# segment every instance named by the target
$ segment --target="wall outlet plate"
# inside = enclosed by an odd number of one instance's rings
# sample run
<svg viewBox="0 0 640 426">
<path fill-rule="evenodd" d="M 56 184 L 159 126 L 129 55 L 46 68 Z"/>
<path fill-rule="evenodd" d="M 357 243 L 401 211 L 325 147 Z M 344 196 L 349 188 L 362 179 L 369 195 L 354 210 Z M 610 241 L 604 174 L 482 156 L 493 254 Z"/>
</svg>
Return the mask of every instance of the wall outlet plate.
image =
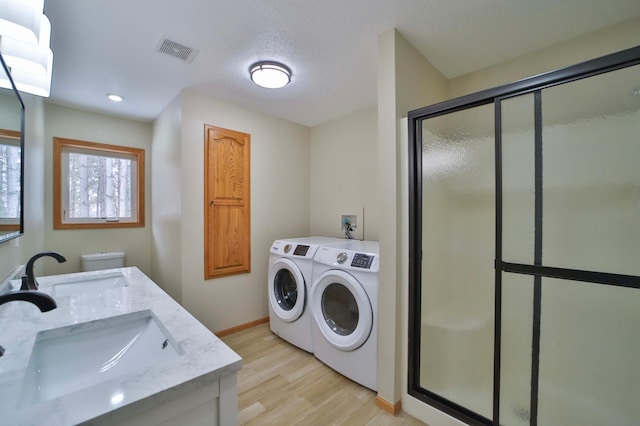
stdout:
<svg viewBox="0 0 640 426">
<path fill-rule="evenodd" d="M 353 239 L 362 240 L 364 239 L 364 208 L 345 208 L 338 211 L 337 220 L 336 236 L 340 238 L 345 238 L 345 231 L 344 233 L 345 222 L 348 222 L 350 226 L 350 234 Z"/>
</svg>

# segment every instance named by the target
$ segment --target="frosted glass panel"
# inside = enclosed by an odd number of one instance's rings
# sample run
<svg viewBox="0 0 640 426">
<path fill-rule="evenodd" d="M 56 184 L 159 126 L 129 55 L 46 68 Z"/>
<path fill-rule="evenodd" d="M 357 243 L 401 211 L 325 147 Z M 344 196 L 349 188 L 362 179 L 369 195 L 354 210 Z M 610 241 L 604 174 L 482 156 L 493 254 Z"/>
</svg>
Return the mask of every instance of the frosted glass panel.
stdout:
<svg viewBox="0 0 640 426">
<path fill-rule="evenodd" d="M 543 175 L 544 185 L 543 218 L 543 263 L 548 266 L 636 275 L 640 275 L 640 263 L 637 258 L 640 241 L 640 98 L 630 94 L 639 81 L 640 67 L 637 66 L 543 90 L 542 95 L 543 121 Z"/>
<path fill-rule="evenodd" d="M 502 195 L 503 231 L 502 248 L 503 260 L 507 262 L 530 264 L 534 264 L 535 197 L 535 176 L 534 172 L 535 160 L 534 99 L 533 94 L 529 94 L 506 100 L 501 102 L 502 142 Z"/>
<path fill-rule="evenodd" d="M 493 106 L 483 106 L 423 121 L 422 162 L 423 200 L 423 236 L 421 347 L 420 385 L 428 390 L 490 419 L 492 411 L 494 275 L 493 264 L 495 249 L 495 181 L 493 115 Z"/>
<path fill-rule="evenodd" d="M 640 418 L 640 405 L 637 400 L 640 387 L 640 370 L 637 365 L 640 358 L 640 292 L 636 289 L 543 278 L 542 282 L 540 371 L 538 425 L 637 425 Z"/>
<path fill-rule="evenodd" d="M 500 424 L 505 426 L 512 425 L 528 425 L 530 417 L 532 332 L 533 328 L 533 284 L 534 278 L 531 276 L 502 273 L 502 296 L 501 355 L 501 369 L 500 380 L 501 384 L 500 415 Z"/>
<path fill-rule="evenodd" d="M 410 319 L 410 338 L 412 351 L 409 380 L 411 394 L 454 416 L 473 422 L 508 426 L 541 425 L 640 425 L 640 293 L 635 278 L 621 279 L 620 275 L 640 276 L 640 97 L 632 93 L 640 88 L 640 65 L 608 73 L 604 71 L 640 60 L 638 47 L 572 68 L 420 110 L 421 118 L 410 118 L 410 131 L 422 140 L 411 140 L 412 180 L 410 201 L 415 208 L 410 231 L 422 247 L 410 246 L 411 287 L 412 305 L 420 315 Z M 497 385 L 494 390 L 494 307 L 500 316 Z M 500 277 L 500 306 L 494 306 L 495 277 Z M 495 143 L 500 149 L 499 176 L 495 176 Z M 494 138 L 494 108 L 498 112 L 499 140 Z M 502 239 L 495 241 L 496 222 Z M 496 242 L 501 256 L 495 263 Z M 486 101 L 492 104 L 463 109 Z M 495 213 L 496 194 L 501 212 Z M 422 152 L 415 152 L 416 141 Z"/>
</svg>

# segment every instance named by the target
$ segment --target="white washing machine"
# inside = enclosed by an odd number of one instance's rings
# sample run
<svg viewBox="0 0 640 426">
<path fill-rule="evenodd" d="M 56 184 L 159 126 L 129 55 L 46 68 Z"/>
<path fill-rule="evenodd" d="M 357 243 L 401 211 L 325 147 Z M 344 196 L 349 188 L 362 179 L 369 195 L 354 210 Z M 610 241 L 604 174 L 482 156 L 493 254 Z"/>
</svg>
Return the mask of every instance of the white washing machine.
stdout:
<svg viewBox="0 0 640 426">
<path fill-rule="evenodd" d="M 268 291 L 270 328 L 275 334 L 292 344 L 308 352 L 313 352 L 313 342 L 311 334 L 311 315 L 309 311 L 309 291 L 312 281 L 313 259 L 319 246 L 326 243 L 335 243 L 342 240 L 336 238 L 320 237 L 307 237 L 275 240 L 270 249 L 268 276 Z"/>
<path fill-rule="evenodd" d="M 377 319 L 379 268 L 379 244 L 375 242 L 348 240 L 333 244 L 326 244 L 319 248 L 314 259 L 313 280 L 311 291 L 312 334 L 313 338 L 314 354 L 318 359 L 336 371 L 356 382 L 373 390 L 377 390 Z"/>
</svg>

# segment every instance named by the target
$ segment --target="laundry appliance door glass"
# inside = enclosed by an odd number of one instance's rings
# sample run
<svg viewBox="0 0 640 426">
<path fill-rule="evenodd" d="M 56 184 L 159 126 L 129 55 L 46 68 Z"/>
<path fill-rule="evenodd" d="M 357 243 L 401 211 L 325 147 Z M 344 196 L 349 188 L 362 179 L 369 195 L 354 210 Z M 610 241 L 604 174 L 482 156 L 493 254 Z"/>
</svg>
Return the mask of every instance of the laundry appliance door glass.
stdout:
<svg viewBox="0 0 640 426">
<path fill-rule="evenodd" d="M 366 342 L 371 332 L 373 323 L 373 313 L 370 301 L 365 290 L 358 280 L 348 273 L 340 270 L 331 270 L 324 273 L 314 282 L 311 299 L 314 320 L 323 335 L 335 348 L 345 351 L 351 351 L 356 349 Z"/>
<path fill-rule="evenodd" d="M 276 315 L 282 320 L 286 322 L 291 322 L 297 320 L 302 314 L 304 310 L 305 300 L 305 284 L 304 279 L 300 270 L 295 263 L 288 259 L 280 259 L 273 266 L 270 278 L 270 293 L 269 295 L 270 303 Z"/>
<path fill-rule="evenodd" d="M 335 332 L 342 336 L 347 336 L 354 332 L 358 324 L 359 312 L 356 300 L 352 294 L 347 288 L 340 284 L 334 283 L 329 284 L 322 295 L 322 308 L 324 320 Z"/>
<path fill-rule="evenodd" d="M 292 273 L 286 269 L 282 269 L 277 272 L 274 283 L 275 295 L 279 306 L 288 311 L 294 308 L 298 298 L 298 286 Z"/>
</svg>

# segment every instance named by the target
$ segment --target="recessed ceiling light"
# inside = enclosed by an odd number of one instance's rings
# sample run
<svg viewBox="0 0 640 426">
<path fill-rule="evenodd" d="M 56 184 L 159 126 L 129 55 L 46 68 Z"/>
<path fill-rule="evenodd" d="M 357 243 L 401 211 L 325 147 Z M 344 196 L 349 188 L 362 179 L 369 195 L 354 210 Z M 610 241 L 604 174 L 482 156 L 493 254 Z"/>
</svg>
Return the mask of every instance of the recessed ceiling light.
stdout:
<svg viewBox="0 0 640 426">
<path fill-rule="evenodd" d="M 115 94 L 107 94 L 108 99 L 114 102 L 122 102 L 124 98 L 122 96 Z"/>
<path fill-rule="evenodd" d="M 251 80 L 256 84 L 262 87 L 269 88 L 280 88 L 285 86 L 291 82 L 291 71 L 285 65 L 275 62 L 258 62 L 250 67 L 250 72 Z"/>
</svg>

